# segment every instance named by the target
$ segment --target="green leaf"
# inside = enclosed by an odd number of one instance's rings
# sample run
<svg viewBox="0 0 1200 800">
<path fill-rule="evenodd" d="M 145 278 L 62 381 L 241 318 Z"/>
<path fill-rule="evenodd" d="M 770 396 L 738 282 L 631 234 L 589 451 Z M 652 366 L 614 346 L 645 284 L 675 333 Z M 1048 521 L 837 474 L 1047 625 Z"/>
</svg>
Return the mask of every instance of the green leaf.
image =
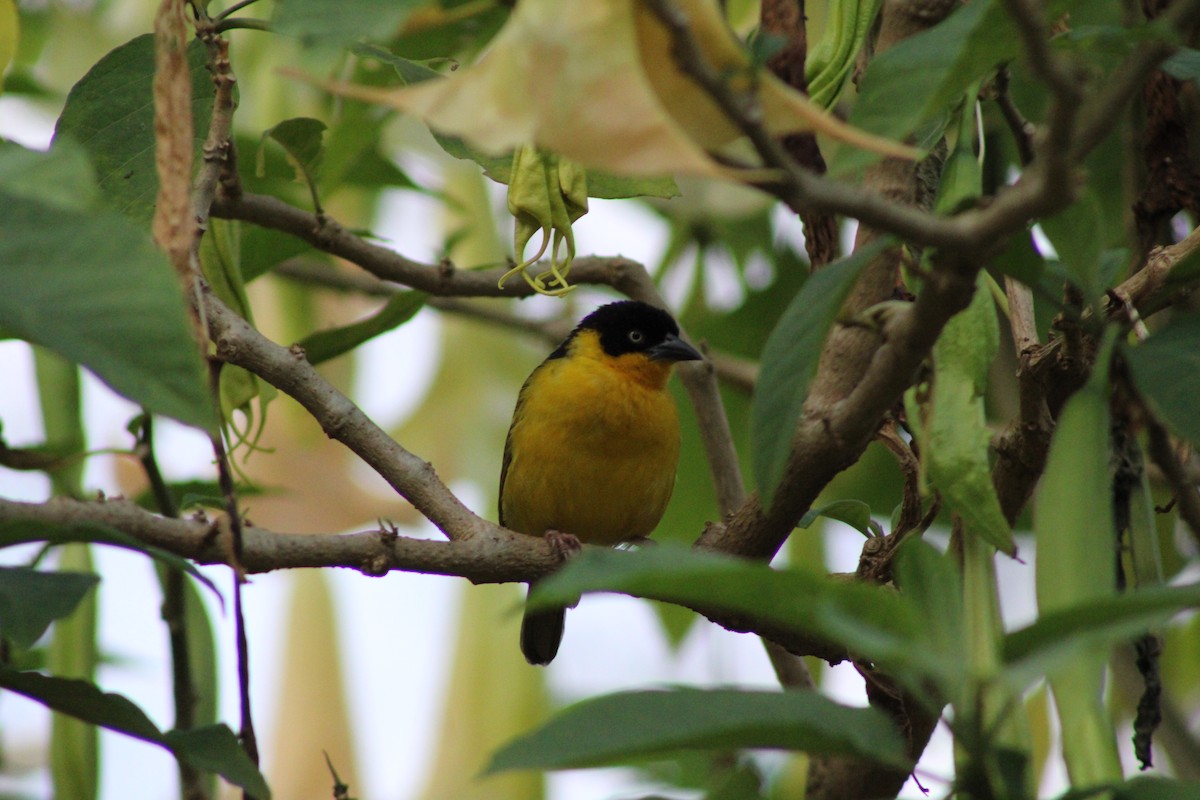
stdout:
<svg viewBox="0 0 1200 800">
<path fill-rule="evenodd" d="M 243 752 L 240 756 L 230 751 L 230 744 L 237 745 L 237 739 L 226 726 L 220 725 L 163 734 L 138 706 L 122 695 L 104 692 L 91 682 L 46 676 L 36 672 L 18 671 L 0 665 L 0 687 L 17 693 L 41 703 L 51 709 L 83 721 L 163 747 L 182 759 L 200 768 L 216 771 L 232 783 L 247 790 L 263 800 L 269 800 L 270 793 L 265 781 Z"/>
<path fill-rule="evenodd" d="M 1015 57 L 1019 51 L 1019 43 L 1002 3 L 991 0 L 972 0 L 935 27 L 904 40 L 872 59 L 860 85 L 859 94 L 849 119 L 850 124 L 898 140 L 907 138 L 921 125 L 944 113 L 971 85 L 991 71 L 998 63 Z M 837 147 L 831 159 L 831 173 L 845 174 L 875 160 L 879 157 L 851 147 Z"/>
<path fill-rule="evenodd" d="M 66 209 L 11 195 L 0 189 L 0 264 L 0 326 L 22 339 L 47 347 L 65 358 L 86 366 L 117 392 L 154 411 L 198 427 L 212 428 L 214 418 L 198 350 L 190 333 L 180 289 L 166 261 L 141 230 L 115 212 Z"/>
<path fill-rule="evenodd" d="M 1103 289 L 1101 279 L 1101 255 L 1104 245 L 1102 208 L 1093 191 L 1085 190 L 1077 201 L 1056 216 L 1043 219 L 1041 225 L 1047 237 L 1051 241 L 1072 282 L 1086 293 L 1088 299 L 1098 298 Z"/>
<path fill-rule="evenodd" d="M 586 700 L 565 710 L 540 729 L 501 748 L 487 769 L 488 774 L 511 769 L 565 769 L 641 760 L 683 749 L 771 748 L 856 756 L 899 767 L 909 767 L 903 742 L 888 717 L 874 709 L 843 707 L 815 692 L 764 692 L 727 689 L 704 690 L 680 688 L 615 694 Z"/>
<path fill-rule="evenodd" d="M 295 172 L 295 178 L 304 182 L 313 187 L 324 152 L 323 137 L 327 128 L 324 122 L 313 118 L 301 117 L 285 120 L 268 129 L 262 134 L 257 161 L 256 172 L 262 177 L 265 169 L 264 149 L 269 141 L 273 141 L 282 147 L 288 162 Z"/>
<path fill-rule="evenodd" d="M 973 84 L 968 89 L 958 107 L 948 131 L 953 132 L 953 148 L 947 156 L 943 168 L 934 209 L 937 213 L 952 214 L 970 204 L 982 194 L 982 167 L 976 151 L 977 142 L 976 129 L 977 120 L 976 101 L 979 91 L 979 84 Z"/>
<path fill-rule="evenodd" d="M 145 224 L 152 219 L 158 188 L 155 160 L 154 118 L 152 84 L 155 68 L 153 35 L 145 33 L 114 49 L 93 66 L 70 91 L 56 126 L 55 141 L 64 136 L 72 137 L 88 151 L 99 179 L 100 194 L 114 207 L 133 220 Z M 214 97 L 211 74 L 204 68 L 206 48 L 195 39 L 189 45 L 187 54 L 192 76 L 192 112 L 194 121 L 194 153 L 199 156 L 205 139 L 206 122 L 211 116 Z"/>
<path fill-rule="evenodd" d="M 343 327 L 316 332 L 297 343 L 303 349 L 310 363 L 316 365 L 340 355 L 375 337 L 394 329 L 407 322 L 423 307 L 428 297 L 426 293 L 415 291 L 403 291 L 389 298 L 381 310 L 369 318 Z"/>
<path fill-rule="evenodd" d="M 1170 76 L 1180 80 L 1189 80 L 1200 85 L 1200 50 L 1185 47 L 1181 47 L 1170 57 L 1161 64 L 1160 68 Z"/>
<path fill-rule="evenodd" d="M 992 260 L 991 265 L 997 272 L 1011 277 L 1031 287 L 1036 287 L 1040 283 L 1045 267 L 1045 261 L 1035 246 L 1031 232 L 1021 232 L 1011 236 L 1001 252 Z"/>
<path fill-rule="evenodd" d="M 842 522 L 854 528 L 866 536 L 871 537 L 877 534 L 877 527 L 871 518 L 870 506 L 863 501 L 852 499 L 845 499 L 832 502 L 817 508 L 810 509 L 797 524 L 800 529 L 808 528 L 819 516 Z"/>
<path fill-rule="evenodd" d="M 971 305 L 948 322 L 934 347 L 934 372 L 930 400 L 923 409 L 919 432 L 929 480 L 939 491 L 950 509 L 959 515 L 968 534 L 979 536 L 1002 552 L 1015 556 L 1016 544 L 993 485 L 989 460 L 990 431 L 987 426 L 984 401 L 989 369 L 998 349 L 999 335 L 995 309 L 985 275 L 979 275 Z"/>
<path fill-rule="evenodd" d="M 49 151 L 31 150 L 9 141 L 0 139 L 0 185 L 11 195 L 40 201 L 51 205 L 74 210 L 84 210 L 95 205 L 100 197 L 93 168 L 87 152 L 71 138 L 57 138 Z"/>
<path fill-rule="evenodd" d="M 1200 446 L 1200 414 L 1196 414 L 1196 399 L 1200 394 L 1200 313 L 1175 315 L 1167 325 L 1136 347 L 1123 347 L 1122 351 L 1132 374 L 1137 389 L 1148 402 L 1156 415 L 1175 433 L 1185 438 L 1196 446 Z"/>
<path fill-rule="evenodd" d="M 395 187 L 424 192 L 425 190 L 417 184 L 389 158 L 380 151 L 386 139 L 382 131 L 392 116 L 378 114 L 378 107 L 359 102 L 347 101 L 326 136 L 326 146 L 320 172 L 320 185 L 327 194 L 345 184 L 374 189 L 385 187 Z"/>
<path fill-rule="evenodd" d="M 1026 672 L 1030 681 L 1035 677 L 1035 671 L 1046 672 L 1085 649 L 1105 648 L 1162 623 L 1181 610 L 1200 607 L 1200 584 L 1176 587 L 1153 587 L 1076 604 L 1041 614 L 1035 622 L 1004 637 L 1003 652 L 1005 662 Z"/>
<path fill-rule="evenodd" d="M 0 687 L 20 694 L 43 704 L 49 708 L 80 720 L 156 744 L 162 744 L 162 734 L 140 708 L 122 695 L 103 692 L 91 682 L 74 679 L 51 677 L 34 672 L 23 672 L 0 666 Z"/>
<path fill-rule="evenodd" d="M 205 586 L 220 600 L 221 594 L 212 581 L 198 571 L 192 562 L 175 554 L 144 543 L 118 530 L 95 524 L 69 524 L 45 523 L 17 520 L 0 521 L 0 548 L 36 542 L 44 542 L 56 545 L 75 543 L 89 543 L 110 545 L 143 553 L 163 565 L 183 571 Z"/>
<path fill-rule="evenodd" d="M 764 507 L 768 507 L 782 477 L 791 446 L 792 434 L 796 429 L 811 381 L 815 375 L 822 346 L 850 290 L 865 267 L 894 242 L 885 237 L 858 251 L 851 256 L 815 272 L 803 285 L 773 330 L 762 352 L 761 371 L 756 385 L 751 414 L 751 438 L 754 473 Z"/>
<path fill-rule="evenodd" d="M 289 0 L 278 5 L 274 21 L 276 29 L 283 34 L 297 37 L 309 44 L 319 42 L 339 44 L 347 44 L 360 39 L 369 38 L 386 40 L 394 36 L 412 11 L 426 4 L 426 0 Z"/>
<path fill-rule="evenodd" d="M 1200 800 L 1200 781 L 1183 781 L 1157 776 L 1140 776 L 1118 786 L 1112 800 Z"/>
<path fill-rule="evenodd" d="M 166 483 L 166 489 L 173 499 L 176 508 L 186 511 L 198 506 L 217 508 L 223 507 L 225 502 L 218 480 L 195 479 Z M 235 493 L 240 498 L 260 497 L 272 493 L 261 485 L 235 482 Z M 159 514 L 160 509 L 152 490 L 147 488 L 132 499 L 139 507 Z M 4 546 L 2 537 L 0 537 L 0 546 Z M 4 527 L 0 525 L 0 532 Z"/>
<path fill-rule="evenodd" d="M 1068 400 L 1060 415 L 1034 508 L 1034 526 L 1037 544 L 1036 589 L 1039 611 L 1044 614 L 1109 597 L 1115 592 L 1116 540 L 1111 500 L 1108 393 L 1108 367 L 1117 330 L 1110 328 L 1099 351 L 1091 379 Z M 1086 786 L 1120 779 L 1121 772 L 1112 723 L 1102 697 L 1108 650 L 1097 646 L 1083 650 L 1048 676 L 1062 732 L 1064 758 L 1073 786 Z"/>
<path fill-rule="evenodd" d="M 940 674 L 942 664 L 920 644 L 922 621 L 917 611 L 894 592 L 881 587 L 834 580 L 825 575 L 797 570 L 776 570 L 765 565 L 666 544 L 626 553 L 591 547 L 561 570 L 539 583 L 528 599 L 532 609 L 572 604 L 582 592 L 616 592 L 705 610 L 732 613 L 837 643 L 865 658 L 883 663 L 895 672 L 919 679 Z"/>
<path fill-rule="evenodd" d="M 1180 259 L 1169 271 L 1164 288 L 1168 290 L 1174 290 L 1188 286 L 1200 279 L 1200 251 L 1192 250 Z"/>
<path fill-rule="evenodd" d="M 947 697 L 958 697 L 956 689 L 963 681 L 965 669 L 965 627 L 960 575 L 952 556 L 940 553 L 931 545 L 920 539 L 913 539 L 902 546 L 895 566 L 895 581 L 902 594 L 915 608 L 924 623 L 921 629 L 922 642 L 944 665 L 944 673 L 950 677 L 950 682 L 941 688 Z"/>
<path fill-rule="evenodd" d="M 99 576 L 75 572 L 50 572 L 21 567 L 0 567 L 0 636 L 22 649 L 28 649 L 44 634 L 51 622 L 67 616 L 82 602 L 89 590 L 99 582 Z"/>
<path fill-rule="evenodd" d="M 243 788 L 253 797 L 269 800 L 271 794 L 264 778 L 245 752 L 233 731 L 223 723 L 184 730 L 171 730 L 163 736 L 166 745 L 180 759 L 199 769 L 218 774 L 230 783 Z"/>
<path fill-rule="evenodd" d="M 85 799 L 98 797 L 100 780 L 99 737 L 95 727 L 67 716 L 57 714 L 52 717 L 50 744 L 50 770 L 55 796 Z M 73 613 L 55 623 L 46 657 L 46 669 L 57 677 L 93 681 L 99 659 L 97 637 L 97 599 L 95 593 L 90 593 Z M 72 544 L 62 549 L 59 561 L 60 567 L 89 573 L 95 570 L 90 549 L 86 544 Z"/>
</svg>

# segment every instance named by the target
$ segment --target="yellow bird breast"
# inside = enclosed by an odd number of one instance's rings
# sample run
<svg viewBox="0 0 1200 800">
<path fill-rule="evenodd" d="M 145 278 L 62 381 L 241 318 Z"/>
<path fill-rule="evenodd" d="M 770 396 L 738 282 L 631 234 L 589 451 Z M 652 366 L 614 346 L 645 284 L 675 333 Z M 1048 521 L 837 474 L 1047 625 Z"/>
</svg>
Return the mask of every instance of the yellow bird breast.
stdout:
<svg viewBox="0 0 1200 800">
<path fill-rule="evenodd" d="M 509 528 L 537 536 L 549 529 L 571 534 L 585 543 L 609 545 L 650 534 L 661 519 L 672 492 L 681 441 L 675 404 L 665 390 L 670 364 L 652 362 L 639 354 L 606 359 L 575 353 L 568 357 L 548 360 L 536 370 L 522 391 L 509 437 L 509 462 L 502 489 L 502 515 Z"/>
</svg>

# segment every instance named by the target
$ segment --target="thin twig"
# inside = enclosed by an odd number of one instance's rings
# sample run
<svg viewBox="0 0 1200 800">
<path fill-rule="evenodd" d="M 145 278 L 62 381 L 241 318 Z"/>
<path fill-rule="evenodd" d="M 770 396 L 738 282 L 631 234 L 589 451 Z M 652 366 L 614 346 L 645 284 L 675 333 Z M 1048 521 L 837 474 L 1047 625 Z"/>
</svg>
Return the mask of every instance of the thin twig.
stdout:
<svg viewBox="0 0 1200 800">
<path fill-rule="evenodd" d="M 1033 143 L 1035 128 L 1016 106 L 1009 90 L 1010 69 L 1006 66 L 999 69 L 993 82 L 994 99 L 1013 137 L 1021 165 L 1028 165 L 1034 158 Z"/>
<path fill-rule="evenodd" d="M 168 629 L 172 668 L 172 680 L 175 729 L 184 730 L 195 727 L 195 710 L 198 696 L 192 672 L 185 598 L 186 578 L 182 571 L 173 567 L 161 566 L 159 572 L 163 593 L 162 618 Z M 135 447 L 135 451 L 145 473 L 160 514 L 169 519 L 177 519 L 179 515 L 178 506 L 160 471 L 154 450 L 153 419 L 148 412 L 144 412 Z M 187 800 L 204 800 L 209 797 L 208 783 L 203 774 L 189 763 L 179 759 L 178 764 L 181 796 Z"/>
<path fill-rule="evenodd" d="M 243 531 L 242 566 L 247 574 L 283 569 L 343 567 L 378 577 L 396 570 L 461 577 L 476 583 L 527 582 L 562 568 L 561 554 L 543 539 L 513 532 L 473 516 L 474 536 L 456 536 L 450 541 L 399 536 L 394 529 L 366 531 L 352 534 L 304 534 L 276 532 L 248 525 Z M 129 501 L 80 501 L 60 498 L 42 504 L 0 500 L 0 524 L 16 521 L 47 525 L 100 525 L 126 533 L 140 541 L 203 564 L 229 564 L 232 535 L 226 519 L 168 519 L 148 512 Z M 777 642 L 790 652 L 818 657 L 832 664 L 848 659 L 846 649 L 838 643 L 817 639 L 768 621 L 751 619 L 696 605 L 692 609 L 731 631 L 760 634 Z"/>
<path fill-rule="evenodd" d="M 233 161 L 232 122 L 236 103 L 233 92 L 236 81 L 228 56 L 228 43 L 216 32 L 213 21 L 197 6 L 196 34 L 208 50 L 208 67 L 214 82 L 214 103 L 203 148 L 203 161 L 194 180 L 191 205 L 195 231 L 192 258 L 195 291 L 190 299 L 208 338 L 212 340 L 211 318 L 204 302 L 200 271 L 200 241 L 207 230 L 211 203 L 219 190 L 226 187 L 221 178 L 230 171 Z M 209 431 L 225 513 L 223 520 L 231 535 L 230 564 L 233 580 L 234 617 L 239 699 L 239 739 L 252 764 L 259 765 L 259 751 L 253 718 L 250 691 L 248 644 L 243 607 L 242 585 L 244 578 L 241 560 L 244 552 L 243 523 L 237 497 L 232 467 L 220 430 Z M 222 362 L 209 359 L 208 379 L 212 406 L 220 414 L 221 404 L 220 381 Z"/>
<path fill-rule="evenodd" d="M 570 332 L 571 324 L 563 319 L 540 321 L 484 303 L 450 297 L 431 296 L 426 304 L 436 309 L 535 336 L 550 345 L 557 345 Z M 376 297 L 391 297 L 404 288 L 378 279 L 368 274 L 343 270 L 302 259 L 293 259 L 275 268 L 272 273 L 305 284 L 341 291 L 348 291 Z M 751 393 L 759 370 L 758 363 L 720 351 L 706 348 L 706 356 L 714 366 L 717 376 L 722 382 L 747 394 Z"/>
</svg>

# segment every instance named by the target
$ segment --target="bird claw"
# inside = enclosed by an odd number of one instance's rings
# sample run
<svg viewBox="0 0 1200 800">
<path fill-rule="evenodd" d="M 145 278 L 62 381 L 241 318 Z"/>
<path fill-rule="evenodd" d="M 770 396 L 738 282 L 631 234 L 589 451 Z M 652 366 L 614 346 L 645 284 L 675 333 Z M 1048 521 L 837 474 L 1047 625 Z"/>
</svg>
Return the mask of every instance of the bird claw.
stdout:
<svg viewBox="0 0 1200 800">
<path fill-rule="evenodd" d="M 577 537 L 571 534 L 549 529 L 543 536 L 559 559 L 564 562 L 582 551 L 582 545 Z"/>
</svg>

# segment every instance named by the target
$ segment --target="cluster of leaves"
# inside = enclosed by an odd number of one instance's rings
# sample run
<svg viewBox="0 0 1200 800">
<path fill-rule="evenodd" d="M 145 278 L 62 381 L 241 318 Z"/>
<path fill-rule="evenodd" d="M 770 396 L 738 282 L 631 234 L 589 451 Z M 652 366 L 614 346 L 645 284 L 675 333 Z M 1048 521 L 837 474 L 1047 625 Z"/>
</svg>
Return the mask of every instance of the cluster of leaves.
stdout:
<svg viewBox="0 0 1200 800">
<path fill-rule="evenodd" d="M 1053 689 L 1074 793 L 1133 798 L 1200 796 L 1197 785 L 1161 779 L 1123 780 L 1112 713 L 1102 704 L 1105 663 L 1113 647 L 1150 629 L 1164 631 L 1168 646 L 1197 632 L 1171 622 L 1175 613 L 1200 605 L 1196 585 L 1167 586 L 1185 566 L 1154 515 L 1153 488 L 1141 474 L 1129 494 L 1135 512 L 1120 526 L 1110 507 L 1114 386 L 1137 397 L 1140 409 L 1186 441 L 1199 445 L 1193 368 L 1200 323 L 1181 313 L 1140 343 L 1126 342 L 1122 323 L 1102 320 L 1101 298 L 1147 255 L 1133 247 L 1123 221 L 1134 200 L 1124 186 L 1122 136 L 1113 134 L 1089 158 L 1089 179 L 1069 209 L 1039 222 L 1057 257 L 1036 246 L 1031 231 L 1014 237 L 978 280 L 975 301 L 941 333 L 927 377 L 904 398 L 927 497 L 935 493 L 959 522 L 961 550 L 945 555 L 918 539 L 903 546 L 894 568 L 896 590 L 664 548 L 633 553 L 591 553 L 541 585 L 535 603 L 561 604 L 584 592 L 616 592 L 753 619 L 784 636 L 808 637 L 841 649 L 867 672 L 888 676 L 936 718 L 948 703 L 958 754 L 957 789 L 974 797 L 1035 797 L 1037 773 L 1027 697 L 1044 680 Z M 69 92 L 48 154 L 0 142 L 0 329 L 94 373 L 148 411 L 211 430 L 215 416 L 177 282 L 147 236 L 154 203 L 153 39 L 139 35 L 103 56 Z M 662 760 L 683 751 L 715 754 L 765 748 L 862 759 L 905 772 L 917 754 L 879 709 L 848 709 L 815 692 L 669 689 L 594 697 L 496 753 L 491 770 L 556 769 Z M 728 313 L 705 307 L 703 268 L 681 316 L 690 333 L 762 364 L 753 400 L 729 391 L 730 421 L 764 499 L 776 492 L 789 456 L 789 432 L 800 422 L 824 343 L 862 270 L 895 242 L 884 240 L 802 280 L 799 258 L 777 245 L 764 207 L 733 223 L 662 206 L 675 232 L 664 263 L 693 246 L 699 260 L 719 247 L 729 251 L 744 289 L 749 262 L 768 257 L 776 280 Z M 1020 63 L 1021 37 L 1005 3 L 974 0 L 928 31 L 872 59 L 849 118 L 854 125 L 893 141 L 948 142 L 936 209 L 948 215 L 996 192 L 1002 177 L 1024 166 L 998 102 L 975 103 L 999 64 L 1011 62 L 1010 99 L 1035 113 L 1046 106 L 1047 86 Z M 989 385 L 1002 330 L 993 299 L 1005 277 L 1031 288 L 1043 331 L 1051 315 L 1098 349 L 1091 378 L 1062 405 L 1033 520 L 1040 617 L 1024 628 L 1006 632 L 1000 622 L 994 552 L 1016 553 L 1016 540 L 991 483 L 987 402 L 1016 391 L 1011 384 Z M 81 607 L 98 579 L 85 573 L 35 568 L 0 569 L 0 635 L 7 642 L 0 686 L 65 714 L 167 748 L 188 766 L 216 772 L 258 797 L 269 796 L 263 779 L 212 711 L 188 729 L 163 732 L 127 699 L 102 692 L 86 673 L 75 679 L 38 671 L 35 646 L 50 625 Z M 268 25 L 235 16 L 217 18 L 226 36 L 263 26 L 313 45 L 312 63 L 333 61 L 359 85 L 392 89 L 435 79 L 424 59 L 471 58 L 510 18 L 505 4 L 288 0 Z M 321 211 L 340 191 L 421 188 L 382 153 L 381 139 L 392 114 L 350 98 L 308 117 L 274 120 L 238 137 L 244 188 Z M 223 302 L 252 320 L 244 286 L 290 258 L 318 256 L 298 240 L 255 226 L 213 219 L 201 253 L 207 279 Z M 1051 43 L 1092 74 L 1105 74 L 1116 57 L 1160 33 L 1152 23 L 1128 25 L 1112 10 L 1064 0 L 1050 10 L 1071 15 L 1072 30 Z M 535 120 L 589 164 L 636 171 L 669 149 L 675 165 L 701 173 L 720 172 L 695 140 L 658 139 L 646 153 L 579 135 L 579 113 L 556 129 L 553 114 Z M 873 539 L 881 528 L 870 510 L 897 507 L 896 475 L 867 459 L 829 493 L 841 497 L 811 513 L 849 521 Z M 300 341 L 313 364 L 331 360 L 410 320 L 429 298 L 421 292 L 401 292 L 364 321 L 307 333 Z M 667 538 L 692 538 L 715 513 L 697 432 L 687 427 L 678 498 L 663 525 Z M 0 526 L 0 545 L 99 543 L 136 548 L 169 569 L 200 578 L 187 563 L 104 527 Z M 847 40 L 820 50 L 835 75 L 823 96 L 833 103 L 857 54 L 878 4 L 842 2 L 830 30 Z M 491 127 L 499 143 L 437 134 L 446 152 L 475 161 L 498 181 L 508 177 L 504 148 L 523 130 Z M 697 780 L 714 798 L 759 798 L 772 791 L 770 778 L 744 761 Z M 221 386 L 223 412 L 262 413 L 272 390 L 252 375 L 226 369 Z M 589 175 L 592 197 L 671 196 L 670 180 Z M 213 107 L 206 49 L 197 41 L 190 50 L 198 153 Z M 619 72 L 641 57 L 627 51 L 616 63 L 605 39 L 588 39 L 591 70 Z M 877 156 L 844 145 L 834 149 L 833 171 L 852 176 Z M 1118 527 L 1128 535 L 1130 591 L 1117 594 Z M 1196 79 L 1196 53 L 1182 47 L 1168 66 L 1178 80 Z M 938 266 L 932 254 L 914 254 L 910 289 Z M 0 0 L 0 61 L 15 25 L 3 21 L 12 3 Z M 486 92 L 472 95 L 473 112 L 506 110 Z M 629 122 L 620 91 L 611 91 L 608 118 Z M 1192 285 L 1195 266 L 1184 262 L 1172 272 L 1179 286 Z M 191 598 L 191 627 L 206 634 L 201 603 Z M 9 87 L 34 87 L 33 70 L 15 73 Z M 54 462 L 62 493 L 83 494 Z M 81 455 L 77 408 L 73 444 L 62 456 Z M 71 396 L 46 383 L 44 397 Z"/>
</svg>

